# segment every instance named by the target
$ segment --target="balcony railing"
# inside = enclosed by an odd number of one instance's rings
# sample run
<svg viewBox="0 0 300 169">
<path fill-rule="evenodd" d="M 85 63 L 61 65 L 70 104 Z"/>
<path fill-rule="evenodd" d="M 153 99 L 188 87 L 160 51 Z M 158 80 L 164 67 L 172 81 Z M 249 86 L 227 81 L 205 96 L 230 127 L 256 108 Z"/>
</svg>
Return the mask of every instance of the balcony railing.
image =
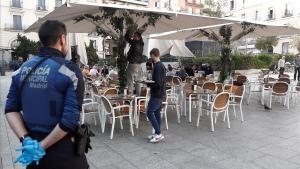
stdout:
<svg viewBox="0 0 300 169">
<path fill-rule="evenodd" d="M 36 10 L 39 11 L 47 11 L 47 9 L 45 5 L 37 5 Z"/>
<path fill-rule="evenodd" d="M 10 3 L 10 7 L 13 8 L 23 8 L 23 1 L 19 0 L 11 0 Z"/>
</svg>

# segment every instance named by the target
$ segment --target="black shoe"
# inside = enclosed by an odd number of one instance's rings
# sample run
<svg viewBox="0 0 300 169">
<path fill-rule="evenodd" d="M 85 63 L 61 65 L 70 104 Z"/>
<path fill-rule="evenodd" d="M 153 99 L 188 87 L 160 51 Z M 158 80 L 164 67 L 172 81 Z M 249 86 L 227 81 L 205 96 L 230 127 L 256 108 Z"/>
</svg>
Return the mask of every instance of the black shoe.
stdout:
<svg viewBox="0 0 300 169">
<path fill-rule="evenodd" d="M 265 110 L 273 110 L 271 108 L 266 105 L 264 105 Z"/>
</svg>

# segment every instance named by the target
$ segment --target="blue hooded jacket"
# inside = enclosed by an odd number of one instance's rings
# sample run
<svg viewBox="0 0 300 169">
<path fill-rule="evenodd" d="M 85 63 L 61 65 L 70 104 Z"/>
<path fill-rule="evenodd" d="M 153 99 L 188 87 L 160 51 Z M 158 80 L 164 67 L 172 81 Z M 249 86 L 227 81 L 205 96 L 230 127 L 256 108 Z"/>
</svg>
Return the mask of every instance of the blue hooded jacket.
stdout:
<svg viewBox="0 0 300 169">
<path fill-rule="evenodd" d="M 78 66 L 66 60 L 61 52 L 53 48 L 45 47 L 46 48 L 41 48 L 39 56 L 36 56 L 26 62 L 16 71 L 12 74 L 12 81 L 6 102 L 5 113 L 16 112 L 22 112 L 25 124 L 28 130 L 36 132 L 49 133 L 53 130 L 56 125 L 59 124 L 60 128 L 66 131 L 70 132 L 74 131 L 79 122 L 81 108 L 83 100 L 84 88 L 83 76 Z M 27 80 L 23 88 L 22 93 L 19 92 L 21 81 L 34 66 L 45 56 L 50 56 L 50 58 L 43 62 L 31 75 Z"/>
</svg>

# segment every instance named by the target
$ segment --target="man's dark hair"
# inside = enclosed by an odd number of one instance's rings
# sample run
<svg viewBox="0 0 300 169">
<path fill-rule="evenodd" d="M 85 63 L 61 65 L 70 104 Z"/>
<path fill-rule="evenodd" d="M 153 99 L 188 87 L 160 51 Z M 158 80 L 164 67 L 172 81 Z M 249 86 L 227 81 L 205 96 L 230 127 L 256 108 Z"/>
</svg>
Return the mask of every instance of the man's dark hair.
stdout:
<svg viewBox="0 0 300 169">
<path fill-rule="evenodd" d="M 153 55 L 157 57 L 159 57 L 160 54 L 159 49 L 155 48 L 153 48 L 150 52 L 150 56 Z"/>
<path fill-rule="evenodd" d="M 137 35 L 138 35 L 139 38 L 143 37 L 142 36 L 140 32 L 137 31 L 133 33 Z"/>
<path fill-rule="evenodd" d="M 67 32 L 65 24 L 57 20 L 47 20 L 41 25 L 38 33 L 39 37 L 40 40 L 43 46 L 48 47 L 46 46 L 51 46 L 56 44 L 61 35 L 67 35 Z"/>
</svg>

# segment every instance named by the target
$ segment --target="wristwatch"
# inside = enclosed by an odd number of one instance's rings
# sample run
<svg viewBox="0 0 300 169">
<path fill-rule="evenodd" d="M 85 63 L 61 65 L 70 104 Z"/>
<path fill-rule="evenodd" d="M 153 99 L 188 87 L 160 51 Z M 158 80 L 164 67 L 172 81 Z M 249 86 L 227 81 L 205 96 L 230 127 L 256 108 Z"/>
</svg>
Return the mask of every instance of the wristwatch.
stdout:
<svg viewBox="0 0 300 169">
<path fill-rule="evenodd" d="M 21 143 L 23 142 L 26 137 L 29 137 L 29 134 L 24 134 L 26 135 L 21 136 L 19 139 Z"/>
</svg>

